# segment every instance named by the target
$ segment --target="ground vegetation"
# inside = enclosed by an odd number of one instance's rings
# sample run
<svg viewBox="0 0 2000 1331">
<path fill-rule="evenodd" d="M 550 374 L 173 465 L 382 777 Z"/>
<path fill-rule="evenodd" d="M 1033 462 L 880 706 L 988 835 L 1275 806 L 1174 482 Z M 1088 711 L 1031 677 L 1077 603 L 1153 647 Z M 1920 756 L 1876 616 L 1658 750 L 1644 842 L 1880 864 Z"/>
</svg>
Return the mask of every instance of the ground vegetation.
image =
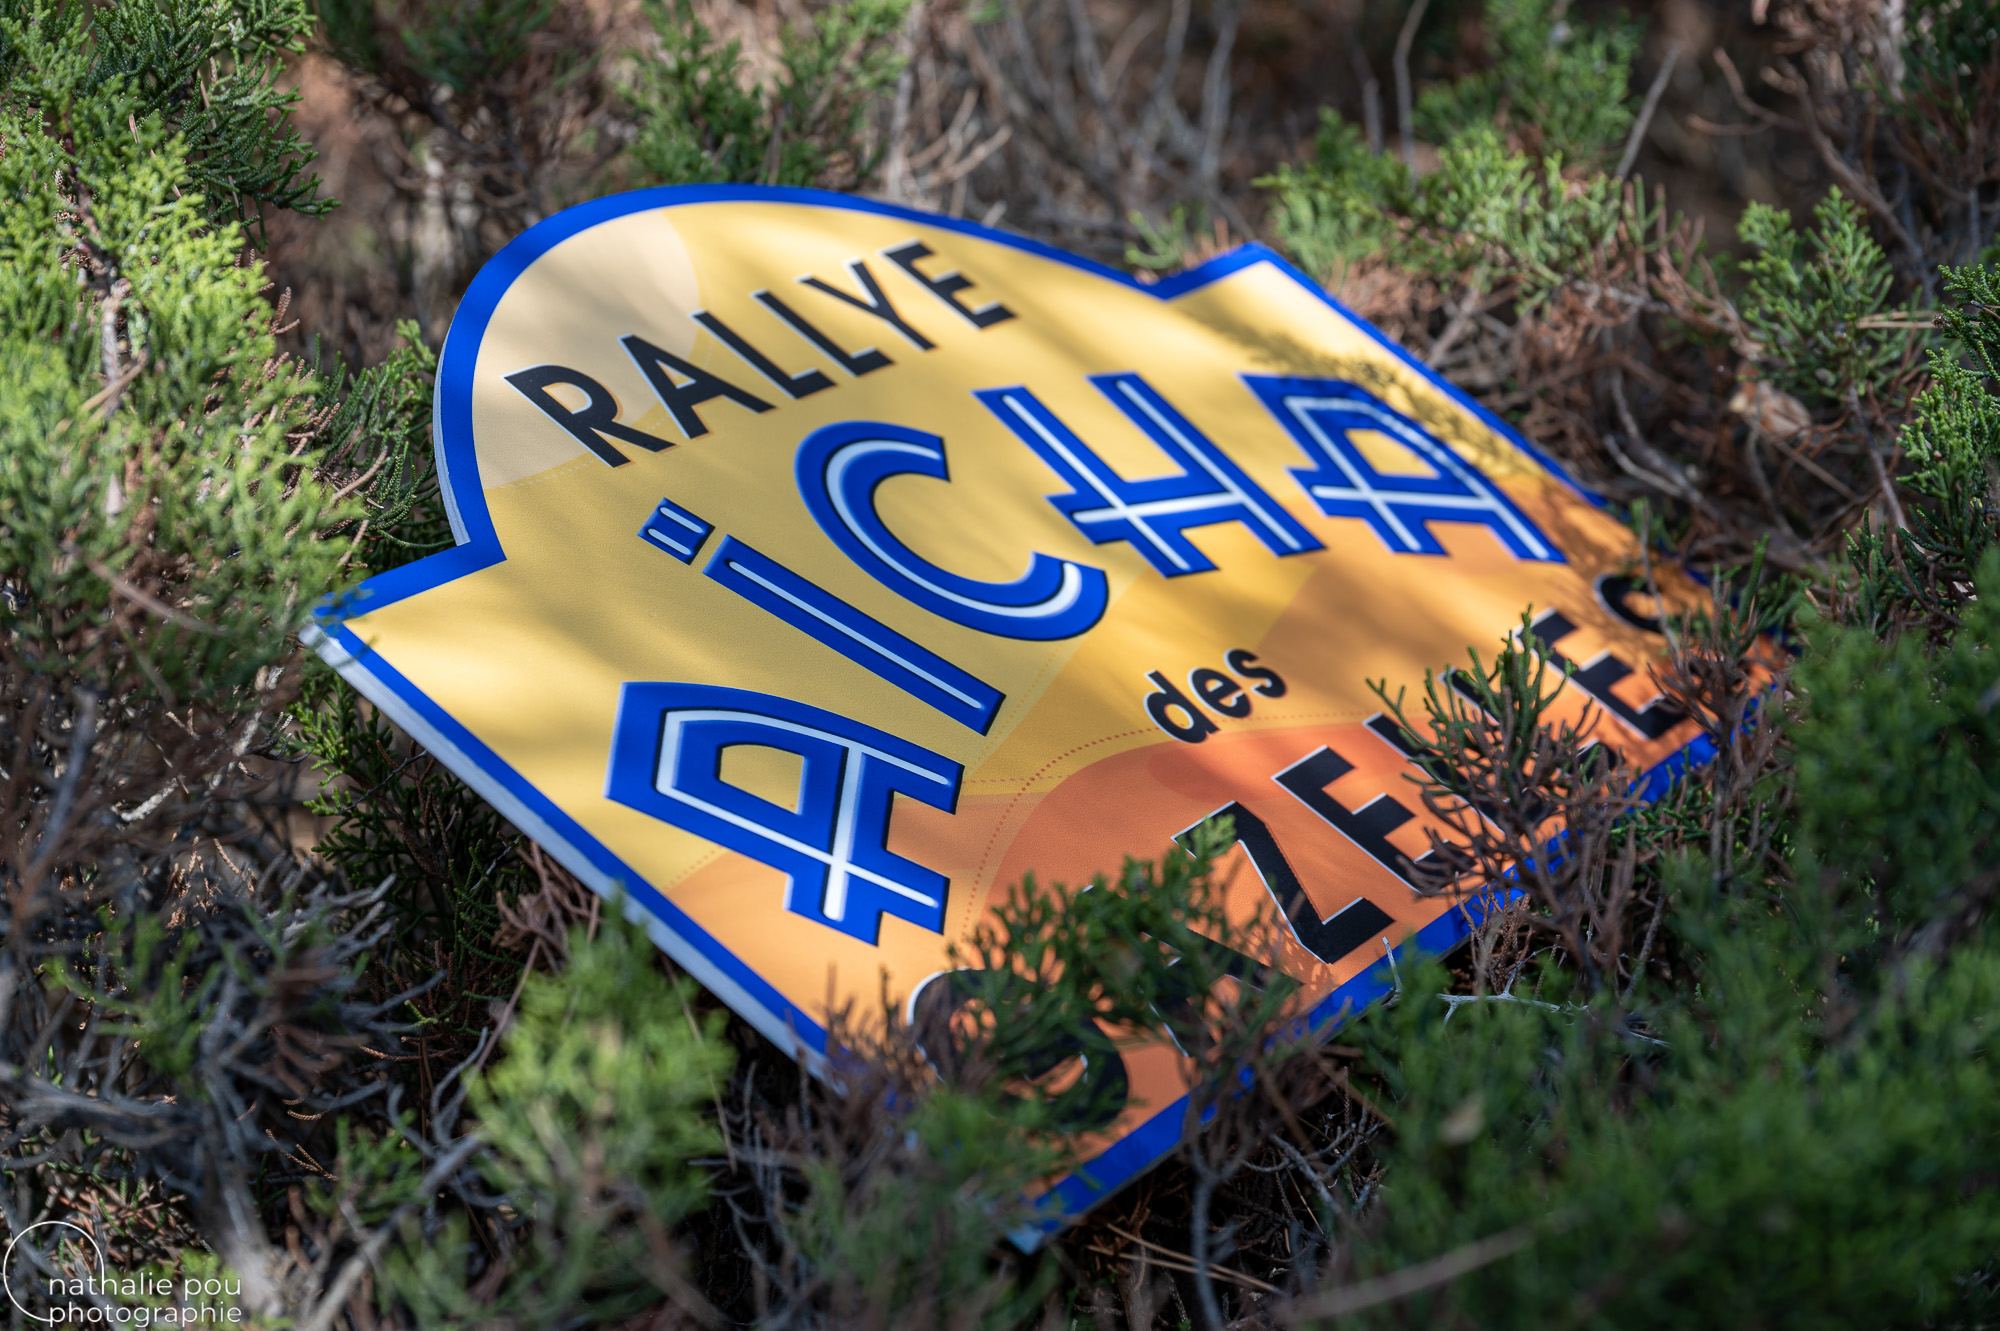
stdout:
<svg viewBox="0 0 2000 1331">
<path fill-rule="evenodd" d="M 1668 0 L 1651 8 L 1541 0 L 1267 3 L 1262 0 L 644 0 L 211 0 L 153 5 L 0 0 L 0 1206 L 11 1289 L 33 1289 L 79 1255 L 50 1221 L 86 1230 L 117 1270 L 226 1280 L 250 1322 L 304 1328 L 674 1326 L 1983 1326 L 1995 1318 L 2000 871 L 2000 13 L 1983 0 Z M 1206 828 L 1185 858 L 1107 866 L 1096 884 L 1028 884 L 996 931 L 969 942 L 967 988 L 947 1011 L 840 1014 L 845 1059 L 808 1078 L 299 647 L 314 602 L 450 542 L 428 446 L 435 352 L 465 281 L 508 239 L 565 204 L 635 184 L 758 180 L 866 191 L 1052 240 L 1147 275 L 1177 271 L 1246 238 L 1267 241 L 1559 458 L 1633 524 L 1652 570 L 1678 560 L 1706 579 L 1695 605 L 1660 609 L 1670 649 L 1656 676 L 1716 755 L 1645 800 L 1585 723 L 1552 719 L 1560 675 L 1523 635 L 1472 645 L 1454 680 L 1387 698 L 1428 775 L 1421 794 L 1480 872 L 1429 885 L 1514 882 L 1463 950 L 1401 971 L 1392 997 L 1325 1040 L 1292 1029 L 1278 979 L 1247 976 L 1208 879 L 1228 829 Z M 1030 1252 L 1028 1186 L 1064 1163 L 1061 1128 L 1093 1114 L 1088 1085 L 1047 1080 L 1047 1048 L 1139 1027 L 1168 1033 L 1201 1076 L 1179 1155 Z"/>
</svg>

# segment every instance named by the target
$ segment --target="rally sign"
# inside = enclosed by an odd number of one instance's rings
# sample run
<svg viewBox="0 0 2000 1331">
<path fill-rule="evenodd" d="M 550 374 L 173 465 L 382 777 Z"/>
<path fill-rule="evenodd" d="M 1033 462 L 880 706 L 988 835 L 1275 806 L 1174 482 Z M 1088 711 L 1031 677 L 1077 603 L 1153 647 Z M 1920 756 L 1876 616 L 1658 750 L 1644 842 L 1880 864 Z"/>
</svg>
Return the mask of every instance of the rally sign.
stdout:
<svg viewBox="0 0 2000 1331">
<path fill-rule="evenodd" d="M 553 216 L 506 247 L 474 281 L 451 327 L 437 376 L 436 453 L 458 546 L 370 580 L 321 610 L 316 645 L 345 677 L 588 884 L 624 897 L 671 956 L 785 1048 L 824 1054 L 829 1005 L 909 1002 L 1025 874 L 1078 884 L 1122 861 L 1178 854 L 1176 836 L 1226 811 L 1239 839 L 1223 869 L 1231 919 L 1273 921 L 1277 966 L 1326 1017 L 1381 993 L 1393 949 L 1443 950 L 1467 928 L 1464 912 L 1412 888 L 1433 821 L 1417 800 L 1410 757 L 1367 682 L 1408 687 L 1508 632 L 1530 606 L 1539 650 L 1572 671 L 1561 706 L 1599 709 L 1607 738 L 1643 771 L 1680 762 L 1697 728 L 1662 699 L 1647 667 L 1665 645 L 1635 594 L 1631 533 L 1533 448 L 1266 249 L 1252 245 L 1153 285 L 1026 239 L 882 203 L 778 187 L 694 187 L 615 195 Z M 1174 1146 L 1181 1129 L 1183 1060 L 1166 1044 L 1123 1051 L 1124 1107 L 1093 1127 L 1094 1164 L 1054 1188 L 1061 1206 L 1078 1210 Z"/>
</svg>

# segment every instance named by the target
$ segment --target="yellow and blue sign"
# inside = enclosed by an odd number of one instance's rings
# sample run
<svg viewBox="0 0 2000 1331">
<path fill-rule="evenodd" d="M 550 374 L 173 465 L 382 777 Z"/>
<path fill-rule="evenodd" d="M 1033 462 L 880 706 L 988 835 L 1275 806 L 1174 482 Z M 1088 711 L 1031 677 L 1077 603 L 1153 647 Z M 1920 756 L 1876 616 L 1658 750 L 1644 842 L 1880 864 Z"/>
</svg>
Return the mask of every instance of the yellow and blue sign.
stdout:
<svg viewBox="0 0 2000 1331">
<path fill-rule="evenodd" d="M 436 451 L 457 547 L 377 577 L 323 610 L 315 642 L 343 676 L 598 891 L 623 891 L 663 949 L 782 1046 L 824 1054 L 829 1006 L 909 1003 L 1027 872 L 1076 884 L 1130 857 L 1177 855 L 1176 835 L 1226 810 L 1240 839 L 1224 869 L 1232 918 L 1281 917 L 1276 956 L 1322 1018 L 1364 1005 L 1383 990 L 1392 948 L 1444 949 L 1467 928 L 1464 913 L 1411 887 L 1434 821 L 1417 800 L 1411 760 L 1367 683 L 1408 686 L 1508 632 L 1530 606 L 1541 650 L 1574 669 L 1562 706 L 1604 714 L 1604 735 L 1657 781 L 1690 755 L 1697 728 L 1663 700 L 1647 669 L 1665 645 L 1631 578 L 1631 534 L 1536 450 L 1266 249 L 1252 245 L 1152 286 L 1029 239 L 881 203 L 788 188 L 690 187 L 616 195 L 553 216 L 510 244 L 474 281 L 450 330 L 437 378 Z M 1180 1133 L 1183 1060 L 1166 1044 L 1123 1051 L 1124 1106 L 1090 1126 L 1097 1159 L 1054 1193 L 1076 1211 L 1172 1148 Z"/>
</svg>

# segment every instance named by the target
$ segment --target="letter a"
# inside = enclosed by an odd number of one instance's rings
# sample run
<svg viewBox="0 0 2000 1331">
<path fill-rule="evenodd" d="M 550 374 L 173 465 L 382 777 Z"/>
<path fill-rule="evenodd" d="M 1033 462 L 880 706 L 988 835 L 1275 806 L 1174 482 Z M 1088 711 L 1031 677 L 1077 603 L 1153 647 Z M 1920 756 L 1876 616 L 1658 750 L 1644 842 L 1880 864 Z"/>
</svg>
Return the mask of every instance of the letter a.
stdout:
<svg viewBox="0 0 2000 1331">
<path fill-rule="evenodd" d="M 955 808 L 963 767 L 938 754 L 847 718 L 771 695 L 717 686 L 676 683 L 627 683 L 621 695 L 606 796 L 786 873 L 785 908 L 873 945 L 878 943 L 882 915 L 891 915 L 936 933 L 943 931 L 947 878 L 890 851 L 886 844 L 894 793 L 951 813 Z M 796 754 L 803 760 L 796 806 L 787 808 L 729 783 L 721 777 L 722 751 L 733 745 L 765 746 Z"/>
</svg>

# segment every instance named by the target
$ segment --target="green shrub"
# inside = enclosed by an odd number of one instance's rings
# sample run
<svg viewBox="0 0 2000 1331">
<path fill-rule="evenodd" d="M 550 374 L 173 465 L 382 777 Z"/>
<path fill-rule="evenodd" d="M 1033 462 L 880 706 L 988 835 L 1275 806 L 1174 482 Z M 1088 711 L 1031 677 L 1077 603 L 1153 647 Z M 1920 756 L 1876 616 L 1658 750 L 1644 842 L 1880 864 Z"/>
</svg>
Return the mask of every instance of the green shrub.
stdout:
<svg viewBox="0 0 2000 1331">
<path fill-rule="evenodd" d="M 612 910 L 594 939 L 580 931 L 570 939 L 567 968 L 558 976 L 531 973 L 523 979 L 518 1018 L 505 1037 L 502 1055 L 490 1072 L 472 1074 L 470 1101 L 483 1151 L 479 1171 L 508 1204 L 511 1249 L 497 1267 L 506 1279 L 474 1295 L 466 1258 L 473 1242 L 460 1220 L 432 1240 L 415 1237 L 390 1256 L 386 1286 L 407 1301 L 422 1326 L 500 1317 L 535 1326 L 618 1320 L 667 1296 L 702 1314 L 707 1305 L 688 1282 L 671 1229 L 706 1200 L 707 1176 L 692 1162 L 721 1150 L 720 1136 L 705 1112 L 718 1097 L 733 1061 L 717 1013 L 698 1019 L 691 1006 L 693 982 L 664 975 L 655 946 L 643 930 Z"/>
<path fill-rule="evenodd" d="M 1744 212 L 1738 232 L 1758 253 L 1743 266 L 1750 277 L 1740 305 L 1746 323 L 1762 343 L 1763 357 L 1779 387 L 1802 397 L 1844 405 L 1850 393 L 1875 394 L 1901 359 L 1903 339 L 1893 330 L 1867 327 L 1867 320 L 1885 315 L 1893 278 L 1884 250 L 1868 233 L 1859 209 L 1835 188 L 1815 210 L 1816 228 L 1801 238 L 1784 212 L 1753 201 Z"/>
<path fill-rule="evenodd" d="M 1569 20 L 1562 0 L 1487 0 L 1483 15 L 1491 62 L 1484 70 L 1426 90 L 1415 105 L 1417 129 L 1433 142 L 1447 143 L 1466 126 L 1495 119 L 1531 134 L 1537 153 L 1568 163 L 1602 168 L 1614 162 L 1634 119 L 1627 98 L 1631 63 L 1639 48 L 1639 29 L 1625 21 L 1597 24 Z"/>
<path fill-rule="evenodd" d="M 1617 482 L 1643 535 L 1706 540 L 1723 514 L 1753 511 L 1771 559 L 1715 573 L 1706 610 L 1674 620 L 1659 682 L 1720 752 L 1643 809 L 1607 751 L 1544 724 L 1558 676 L 1517 637 L 1408 725 L 1437 807 L 1456 808 L 1530 890 L 1456 956 L 1399 971 L 1394 995 L 1329 1046 L 1286 1026 L 1291 990 L 1221 916 L 1206 879 L 1229 828 L 1076 889 L 1024 882 L 914 1023 L 847 1012 L 819 1082 L 701 1003 L 690 982 L 328 671 L 301 671 L 295 635 L 320 595 L 450 541 L 429 452 L 432 357 L 411 325 L 385 362 L 357 373 L 285 359 L 252 244 L 267 210 L 325 213 L 279 72 L 310 28 L 299 3 L 1 4 L 0 8 L 0 920 L 0 1212 L 11 1234 L 41 1216 L 89 1213 L 121 1257 L 240 1279 L 247 1313 L 269 1324 L 565 1326 L 722 1319 L 790 1326 L 1006 1327 L 1046 1318 L 1496 1326 L 1985 1326 L 2000 1246 L 2000 1077 L 1990 1049 L 2000 952 L 1989 917 L 2000 874 L 2000 267 L 1935 267 L 1982 250 L 1981 211 L 1919 168 L 1980 163 L 1991 6 L 1912 3 L 1900 43 L 1834 48 L 1796 7 L 1773 12 L 1857 71 L 1842 87 L 1886 138 L 1805 221 L 1753 206 L 1737 230 L 1749 257 L 1716 277 L 1691 226 L 1606 171 L 1633 130 L 1634 30 L 1531 0 L 1487 4 L 1483 64 L 1418 99 L 1437 167 L 1419 176 L 1327 113 L 1308 157 L 1269 177 L 1272 234 L 1323 277 L 1366 262 L 1442 294 L 1410 324 L 1434 365 L 1478 345 L 1488 402 Z M 552 126 L 548 161 L 595 157 L 607 180 L 866 185 L 902 49 L 954 15 L 894 0 L 789 8 L 767 77 L 688 0 L 654 0 L 634 51 L 565 48 L 579 10 L 548 0 L 320 1 L 327 47 L 400 99 L 411 160 L 466 134 L 467 188 L 512 180 L 517 221 L 552 205 L 506 157 L 551 91 L 612 68 L 620 125 Z M 1108 1070 L 1139 1035 L 1171 1038 L 1197 1077 L 1180 1158 L 1032 1257 L 1006 1243 L 1047 1220 L 1029 1199 L 1123 1103 Z M 969 15 L 985 79 L 1021 78 L 1083 18 L 1024 3 Z M 285 771 L 311 764 L 318 861 L 296 855 Z M 1174 267 L 1215 196 L 1189 199 L 1142 261 Z M 1795 397 L 1772 422 L 1730 396 L 1751 381 Z M 1548 806 L 1569 816 L 1564 847 L 1521 849 Z M 1166 89 L 1153 129 L 1192 143 L 1195 131 Z M 1912 171 L 1889 207 L 1876 161 Z M 1908 317 L 1942 290 L 1935 331 Z"/>
<path fill-rule="evenodd" d="M 882 150 L 864 146 L 873 97 L 894 79 L 901 64 L 888 45 L 903 24 L 912 0 L 860 0 L 824 9 L 810 22 L 788 22 L 777 52 L 779 71 L 767 86 L 754 81 L 746 69 L 739 43 L 720 43 L 696 15 L 691 0 L 646 0 L 646 13 L 661 44 L 657 56 L 640 64 L 630 94 L 642 119 L 630 153 L 648 182 L 667 184 L 746 182 L 785 185 L 859 186 L 873 176 Z"/>
</svg>

